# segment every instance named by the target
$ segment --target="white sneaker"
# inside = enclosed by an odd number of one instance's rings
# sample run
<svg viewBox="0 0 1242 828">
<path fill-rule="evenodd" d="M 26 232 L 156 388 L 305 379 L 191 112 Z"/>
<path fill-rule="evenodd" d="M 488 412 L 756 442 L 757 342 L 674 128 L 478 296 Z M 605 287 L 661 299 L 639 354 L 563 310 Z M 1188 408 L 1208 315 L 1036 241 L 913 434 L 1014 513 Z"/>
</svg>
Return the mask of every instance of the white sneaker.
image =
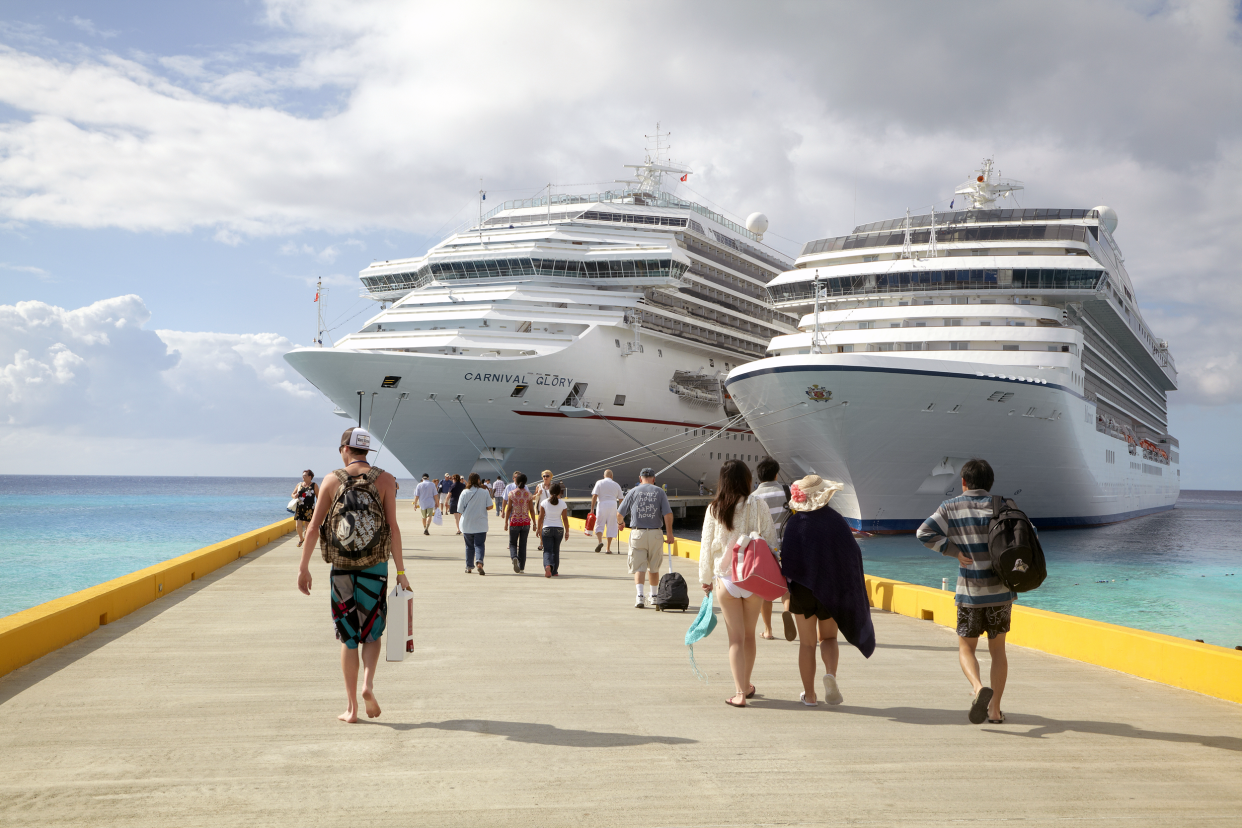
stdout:
<svg viewBox="0 0 1242 828">
<path fill-rule="evenodd" d="M 648 598 L 648 606 L 652 608 L 656 607 L 656 598 L 655 594 L 651 594 Z"/>
<path fill-rule="evenodd" d="M 635 608 L 645 608 L 645 604 L 644 599 L 642 595 L 638 595 L 636 598 Z"/>
<path fill-rule="evenodd" d="M 825 674 L 823 677 L 824 697 L 827 704 L 832 705 L 840 705 L 843 701 L 843 697 L 838 687 L 835 677 Z"/>
</svg>

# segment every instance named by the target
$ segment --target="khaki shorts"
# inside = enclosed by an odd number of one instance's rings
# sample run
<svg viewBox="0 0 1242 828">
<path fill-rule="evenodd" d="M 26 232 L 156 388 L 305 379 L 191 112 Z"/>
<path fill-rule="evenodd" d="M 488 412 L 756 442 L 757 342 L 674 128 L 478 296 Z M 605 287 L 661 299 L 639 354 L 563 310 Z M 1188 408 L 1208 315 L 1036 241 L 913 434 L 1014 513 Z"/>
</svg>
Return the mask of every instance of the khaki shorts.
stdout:
<svg viewBox="0 0 1242 828">
<path fill-rule="evenodd" d="M 664 536 L 663 529 L 631 529 L 629 538 L 628 567 L 631 574 L 647 572 L 658 575 L 663 557 Z"/>
<path fill-rule="evenodd" d="M 428 508 L 420 507 L 421 517 L 424 518 L 430 518 L 434 516 L 435 509 L 434 507 Z"/>
</svg>

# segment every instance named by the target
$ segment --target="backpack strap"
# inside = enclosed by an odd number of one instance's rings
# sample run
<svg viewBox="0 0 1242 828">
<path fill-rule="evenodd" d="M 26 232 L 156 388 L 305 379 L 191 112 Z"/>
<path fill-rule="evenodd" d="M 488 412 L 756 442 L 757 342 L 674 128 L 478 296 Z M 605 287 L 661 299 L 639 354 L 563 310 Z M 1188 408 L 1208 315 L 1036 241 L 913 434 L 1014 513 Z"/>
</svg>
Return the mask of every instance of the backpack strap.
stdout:
<svg viewBox="0 0 1242 828">
<path fill-rule="evenodd" d="M 998 520 L 1003 502 L 1004 499 L 1000 496 L 994 496 L 991 498 L 992 502 L 992 520 L 994 521 Z"/>
<path fill-rule="evenodd" d="M 788 485 L 781 483 L 782 487 L 785 497 L 785 501 L 783 504 L 783 508 L 787 510 L 789 509 L 789 505 L 792 495 L 790 487 Z"/>
</svg>

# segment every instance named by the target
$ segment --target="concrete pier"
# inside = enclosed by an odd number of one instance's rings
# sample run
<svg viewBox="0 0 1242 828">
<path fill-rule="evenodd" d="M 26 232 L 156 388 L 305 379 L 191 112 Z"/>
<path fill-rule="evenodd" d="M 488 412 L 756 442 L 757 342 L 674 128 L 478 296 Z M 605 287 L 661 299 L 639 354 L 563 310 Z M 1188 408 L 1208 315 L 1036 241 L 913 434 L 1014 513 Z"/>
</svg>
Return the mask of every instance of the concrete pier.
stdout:
<svg viewBox="0 0 1242 828">
<path fill-rule="evenodd" d="M 760 640 L 752 708 L 732 710 L 723 624 L 695 649 L 708 686 L 693 678 L 682 641 L 692 616 L 635 609 L 624 557 L 593 554 L 593 544 L 576 532 L 563 551 L 560 579 L 545 580 L 533 542 L 526 576 L 513 575 L 498 520 L 489 534 L 487 576 L 465 575 L 461 539 L 446 525 L 423 537 L 411 507 L 401 506 L 407 562 L 416 590 L 416 652 L 403 664 L 381 663 L 377 685 L 383 716 L 357 725 L 342 725 L 343 691 L 328 609 L 326 566 L 316 559 L 312 597 L 296 592 L 296 539 L 279 541 L 0 679 L 0 825 L 182 826 L 259 825 L 596 826 L 848 825 L 943 826 L 968 824 L 1232 826 L 1242 824 L 1242 706 L 1029 650 L 1011 647 L 1005 726 L 967 724 L 968 687 L 957 666 L 955 634 L 939 625 L 876 611 L 877 651 L 869 661 L 843 646 L 840 708 L 800 706 L 795 644 Z M 695 562 L 675 562 L 693 586 Z"/>
</svg>

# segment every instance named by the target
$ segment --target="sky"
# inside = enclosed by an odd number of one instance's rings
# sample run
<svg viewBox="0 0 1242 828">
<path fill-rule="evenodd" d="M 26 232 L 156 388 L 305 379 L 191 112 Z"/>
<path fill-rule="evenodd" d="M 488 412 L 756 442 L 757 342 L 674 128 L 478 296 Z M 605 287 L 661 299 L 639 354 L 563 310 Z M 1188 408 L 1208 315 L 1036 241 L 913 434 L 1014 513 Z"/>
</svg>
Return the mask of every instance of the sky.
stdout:
<svg viewBox="0 0 1242 828">
<path fill-rule="evenodd" d="M 537 194 L 547 183 L 573 190 L 607 185 L 642 158 L 647 135 L 668 130 L 672 157 L 695 171 L 679 194 L 740 218 L 761 209 L 772 221 L 766 241 L 792 254 L 807 240 L 849 232 L 855 224 L 947 207 L 954 188 L 991 155 L 1003 175 L 1024 181 L 1023 207 L 1113 207 L 1120 217 L 1116 235 L 1146 319 L 1177 359 L 1181 389 L 1170 396 L 1170 431 L 1181 440 L 1184 488 L 1242 489 L 1242 293 L 1236 249 L 1242 241 L 1242 15 L 1238 2 L 936 2 L 431 3 L 352 0 L 217 0 L 205 2 L 0 2 L 0 473 L 283 475 L 335 461 L 332 445 L 346 422 L 281 359 L 315 334 L 315 284 L 322 280 L 333 338 L 360 326 L 376 307 L 361 297 L 357 273 L 374 260 L 419 255 L 475 214 L 481 185 L 492 203 Z"/>
</svg>

